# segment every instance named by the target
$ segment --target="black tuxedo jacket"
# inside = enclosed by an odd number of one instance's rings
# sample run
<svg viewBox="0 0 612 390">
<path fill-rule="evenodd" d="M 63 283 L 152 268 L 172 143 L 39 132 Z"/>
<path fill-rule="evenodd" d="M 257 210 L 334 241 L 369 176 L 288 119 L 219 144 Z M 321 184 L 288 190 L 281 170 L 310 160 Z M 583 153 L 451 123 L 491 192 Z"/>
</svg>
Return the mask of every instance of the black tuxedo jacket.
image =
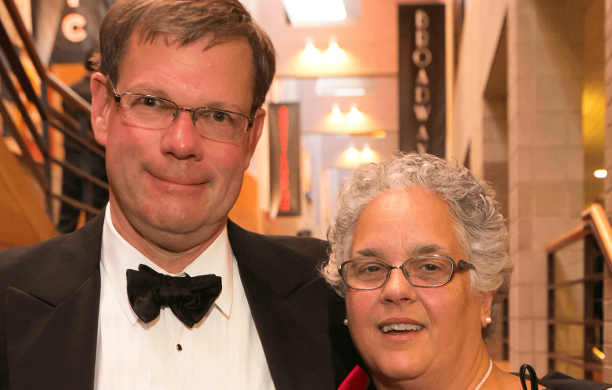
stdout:
<svg viewBox="0 0 612 390">
<path fill-rule="evenodd" d="M 24 390 L 43 389 L 80 390 L 93 389 L 94 383 L 100 295 L 100 259 L 103 219 L 103 213 L 74 233 L 59 237 L 31 246 L 0 251 L 0 389 Z M 276 389 L 335 389 L 359 361 L 343 322 L 345 316 L 344 303 L 317 274 L 317 265 L 326 258 L 327 243 L 321 240 L 278 236 L 264 236 L 243 230 L 230 221 L 228 225 L 229 238 L 252 314 Z"/>
</svg>

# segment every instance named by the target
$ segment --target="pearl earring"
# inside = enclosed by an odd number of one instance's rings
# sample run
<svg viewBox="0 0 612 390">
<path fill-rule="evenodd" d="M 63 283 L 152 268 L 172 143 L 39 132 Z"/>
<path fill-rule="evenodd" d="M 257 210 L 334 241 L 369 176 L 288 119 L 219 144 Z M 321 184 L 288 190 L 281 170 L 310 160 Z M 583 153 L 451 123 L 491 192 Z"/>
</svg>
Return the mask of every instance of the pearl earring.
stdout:
<svg viewBox="0 0 612 390">
<path fill-rule="evenodd" d="M 343 323 L 344 323 L 345 326 L 348 326 L 348 319 L 344 319 Z"/>
<path fill-rule="evenodd" d="M 491 317 L 486 317 L 485 320 L 486 323 L 489 324 L 493 321 L 492 320 Z"/>
</svg>

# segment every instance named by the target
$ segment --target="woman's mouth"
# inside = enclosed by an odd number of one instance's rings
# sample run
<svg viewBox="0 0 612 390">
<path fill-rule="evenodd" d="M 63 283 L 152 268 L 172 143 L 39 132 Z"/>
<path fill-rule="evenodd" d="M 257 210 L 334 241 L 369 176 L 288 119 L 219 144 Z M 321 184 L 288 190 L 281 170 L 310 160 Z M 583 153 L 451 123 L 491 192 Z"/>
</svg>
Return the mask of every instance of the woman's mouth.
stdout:
<svg viewBox="0 0 612 390">
<path fill-rule="evenodd" d="M 398 324 L 391 324 L 385 325 L 380 327 L 380 330 L 384 333 L 398 334 L 403 333 L 414 331 L 418 331 L 424 328 L 422 325 L 396 323 Z"/>
</svg>

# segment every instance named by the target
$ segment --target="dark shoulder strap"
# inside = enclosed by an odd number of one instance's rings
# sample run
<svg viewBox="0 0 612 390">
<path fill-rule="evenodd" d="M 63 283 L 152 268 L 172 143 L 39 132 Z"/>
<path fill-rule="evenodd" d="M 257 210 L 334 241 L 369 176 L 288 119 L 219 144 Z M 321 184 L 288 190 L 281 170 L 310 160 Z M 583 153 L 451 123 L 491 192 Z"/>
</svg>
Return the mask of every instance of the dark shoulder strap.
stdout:
<svg viewBox="0 0 612 390">
<path fill-rule="evenodd" d="M 530 365 L 526 364 L 523 364 L 520 369 L 519 375 L 523 390 L 529 390 L 527 389 L 526 380 L 526 376 L 525 372 L 528 371 L 529 375 L 529 379 L 531 383 L 531 390 L 537 390 L 538 388 L 538 379 L 534 369 Z"/>
</svg>

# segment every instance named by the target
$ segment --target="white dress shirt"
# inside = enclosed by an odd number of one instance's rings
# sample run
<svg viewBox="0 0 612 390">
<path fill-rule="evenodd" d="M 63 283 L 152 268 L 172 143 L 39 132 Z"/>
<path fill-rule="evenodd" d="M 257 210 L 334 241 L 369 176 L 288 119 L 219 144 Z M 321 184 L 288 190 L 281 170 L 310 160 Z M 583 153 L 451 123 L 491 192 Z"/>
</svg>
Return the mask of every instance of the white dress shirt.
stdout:
<svg viewBox="0 0 612 390">
<path fill-rule="evenodd" d="M 139 264 L 145 264 L 160 273 L 168 274 L 135 249 L 118 234 L 111 221 L 110 208 L 107 206 L 102 239 L 100 311 L 95 386 L 95 390 L 116 390 L 120 389 L 139 390 L 179 390 L 212 389 L 232 390 L 241 389 L 266 390 L 274 388 L 261 343 L 253 321 L 237 267 L 229 242 L 226 228 L 219 236 L 199 257 L 177 276 L 215 274 L 222 277 L 222 291 L 205 317 L 191 329 L 187 327 L 177 319 L 168 307 L 163 307 L 158 318 L 146 324 L 135 315 L 128 301 L 126 285 L 126 269 L 138 270 Z"/>
</svg>

